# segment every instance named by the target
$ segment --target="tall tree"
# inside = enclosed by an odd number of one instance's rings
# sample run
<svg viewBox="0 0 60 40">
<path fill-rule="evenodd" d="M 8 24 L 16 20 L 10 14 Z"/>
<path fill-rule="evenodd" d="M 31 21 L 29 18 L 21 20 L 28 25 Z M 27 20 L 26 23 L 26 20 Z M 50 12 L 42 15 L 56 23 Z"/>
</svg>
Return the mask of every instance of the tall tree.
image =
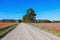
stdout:
<svg viewBox="0 0 60 40">
<path fill-rule="evenodd" d="M 26 13 L 23 17 L 23 21 L 28 22 L 35 22 L 36 18 L 35 15 L 36 17 L 36 15 L 33 9 L 31 8 L 29 8 Z"/>
</svg>

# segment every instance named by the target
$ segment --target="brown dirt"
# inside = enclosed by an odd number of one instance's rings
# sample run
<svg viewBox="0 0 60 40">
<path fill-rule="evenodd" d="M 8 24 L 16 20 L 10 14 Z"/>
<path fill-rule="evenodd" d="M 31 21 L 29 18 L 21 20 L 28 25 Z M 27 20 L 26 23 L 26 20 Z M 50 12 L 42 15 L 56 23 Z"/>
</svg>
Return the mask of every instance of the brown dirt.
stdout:
<svg viewBox="0 0 60 40">
<path fill-rule="evenodd" d="M 60 23 L 33 23 L 33 24 L 38 26 L 41 27 L 42 27 L 42 26 L 47 28 L 51 30 L 53 30 L 60 31 Z"/>
<path fill-rule="evenodd" d="M 4 23 L 0 23 L 0 29 L 4 28 L 11 25 L 17 24 L 19 23 L 15 23 L 8 22 Z"/>
</svg>

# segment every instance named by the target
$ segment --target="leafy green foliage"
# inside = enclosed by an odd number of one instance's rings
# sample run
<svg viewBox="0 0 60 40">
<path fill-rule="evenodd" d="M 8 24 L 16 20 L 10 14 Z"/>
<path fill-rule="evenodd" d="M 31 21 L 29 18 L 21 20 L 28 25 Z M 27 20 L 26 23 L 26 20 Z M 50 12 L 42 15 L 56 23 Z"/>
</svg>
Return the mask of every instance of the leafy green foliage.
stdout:
<svg viewBox="0 0 60 40">
<path fill-rule="evenodd" d="M 26 13 L 23 17 L 22 21 L 23 20 L 25 22 L 35 22 L 36 18 L 35 15 L 36 17 L 36 15 L 33 9 L 31 8 L 29 8 Z"/>
<path fill-rule="evenodd" d="M 44 19 L 46 20 L 36 20 L 36 22 L 43 23 L 51 23 L 53 21 L 48 20 Z"/>
</svg>

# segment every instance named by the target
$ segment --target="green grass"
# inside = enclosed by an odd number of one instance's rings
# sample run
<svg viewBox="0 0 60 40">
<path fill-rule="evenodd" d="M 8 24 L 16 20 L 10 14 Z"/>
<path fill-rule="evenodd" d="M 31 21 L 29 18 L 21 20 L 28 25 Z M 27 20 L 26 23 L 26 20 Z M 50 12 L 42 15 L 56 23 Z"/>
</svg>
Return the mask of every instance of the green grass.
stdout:
<svg viewBox="0 0 60 40">
<path fill-rule="evenodd" d="M 33 26 L 45 31 L 57 36 L 60 37 L 60 31 L 53 30 L 49 30 L 48 28 L 36 26 L 37 25 L 33 25 Z"/>
<path fill-rule="evenodd" d="M 8 26 L 8 28 L 0 29 L 0 36 L 2 36 L 9 31 L 15 27 L 17 26 L 15 25 L 10 25 L 12 26 Z"/>
<path fill-rule="evenodd" d="M 47 32 L 52 33 L 52 34 L 57 36 L 60 37 L 60 31 L 52 30 L 48 30 L 50 29 L 46 30 Z"/>
</svg>

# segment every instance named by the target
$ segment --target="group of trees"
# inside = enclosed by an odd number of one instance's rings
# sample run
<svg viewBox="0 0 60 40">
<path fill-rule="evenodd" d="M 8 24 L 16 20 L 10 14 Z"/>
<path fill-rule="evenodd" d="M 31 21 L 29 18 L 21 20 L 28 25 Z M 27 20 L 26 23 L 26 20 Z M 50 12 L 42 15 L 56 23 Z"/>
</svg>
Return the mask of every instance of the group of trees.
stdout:
<svg viewBox="0 0 60 40">
<path fill-rule="evenodd" d="M 60 20 L 56 21 L 53 20 L 53 21 L 45 19 L 43 20 L 36 20 L 36 23 L 60 23 Z"/>
<path fill-rule="evenodd" d="M 36 15 L 33 9 L 29 8 L 31 9 L 28 9 L 26 13 L 23 17 L 22 21 L 25 22 L 35 22 L 36 18 L 35 15 L 36 17 Z"/>
<path fill-rule="evenodd" d="M 36 15 L 33 9 L 31 8 L 30 8 L 25 12 L 27 13 L 23 16 L 22 21 L 23 22 L 30 22 L 34 23 L 32 22 L 39 23 L 59 23 L 60 21 L 60 20 L 58 21 L 51 21 L 46 19 L 44 20 L 36 20 Z"/>
<path fill-rule="evenodd" d="M 21 20 L 19 18 L 18 20 L 12 19 L 4 19 L 0 20 L 0 22 L 21 22 Z"/>
<path fill-rule="evenodd" d="M 52 21 L 45 19 L 43 20 L 36 20 L 37 23 L 51 23 Z"/>
</svg>

